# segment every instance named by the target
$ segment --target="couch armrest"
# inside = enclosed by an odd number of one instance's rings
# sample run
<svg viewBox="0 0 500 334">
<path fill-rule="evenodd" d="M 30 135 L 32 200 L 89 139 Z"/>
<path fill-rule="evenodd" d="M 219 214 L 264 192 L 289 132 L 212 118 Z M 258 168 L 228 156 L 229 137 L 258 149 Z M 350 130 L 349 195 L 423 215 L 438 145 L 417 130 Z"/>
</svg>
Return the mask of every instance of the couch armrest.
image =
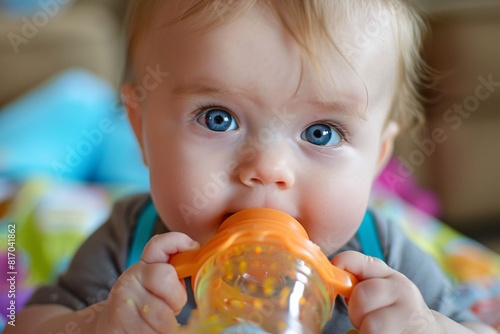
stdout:
<svg viewBox="0 0 500 334">
<path fill-rule="evenodd" d="M 102 5 L 81 3 L 67 8 L 60 8 L 52 13 L 48 10 L 41 10 L 35 13 L 17 17 L 10 16 L 0 12 L 0 35 L 7 37 L 0 40 L 0 106 L 4 105 L 16 97 L 37 85 L 56 73 L 72 67 L 79 67 L 87 69 L 104 78 L 114 83 L 118 83 L 122 56 L 120 50 L 120 28 L 115 15 Z"/>
</svg>

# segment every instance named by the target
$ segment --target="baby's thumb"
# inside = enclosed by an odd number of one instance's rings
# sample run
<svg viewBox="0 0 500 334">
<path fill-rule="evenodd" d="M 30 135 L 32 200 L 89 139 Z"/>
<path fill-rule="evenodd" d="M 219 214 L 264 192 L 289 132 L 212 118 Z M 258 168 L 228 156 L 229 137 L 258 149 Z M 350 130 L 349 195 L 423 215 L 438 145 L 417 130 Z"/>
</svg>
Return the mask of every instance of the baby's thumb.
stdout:
<svg viewBox="0 0 500 334">
<path fill-rule="evenodd" d="M 141 257 L 141 260 L 147 263 L 165 263 L 169 261 L 171 255 L 177 253 L 195 249 L 199 247 L 199 243 L 195 241 L 185 234 L 178 232 L 168 232 L 170 233 L 159 234 L 152 237 L 145 247 Z"/>
<path fill-rule="evenodd" d="M 384 278 L 394 273 L 394 271 L 384 262 L 376 258 L 370 257 L 358 252 L 352 251 L 347 251 L 337 255 L 331 262 L 337 267 L 345 270 L 355 275 L 360 280 L 364 280 L 374 278 Z"/>
</svg>

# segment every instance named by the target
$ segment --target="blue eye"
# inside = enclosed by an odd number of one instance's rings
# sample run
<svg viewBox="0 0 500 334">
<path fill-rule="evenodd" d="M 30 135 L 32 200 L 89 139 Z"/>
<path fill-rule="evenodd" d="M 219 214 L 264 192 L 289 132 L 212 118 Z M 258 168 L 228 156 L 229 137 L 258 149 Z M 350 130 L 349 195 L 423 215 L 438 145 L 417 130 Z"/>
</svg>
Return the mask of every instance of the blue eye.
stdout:
<svg viewBox="0 0 500 334">
<path fill-rule="evenodd" d="M 236 121 L 233 116 L 229 113 L 223 110 L 219 109 L 211 109 L 206 112 L 200 116 L 197 120 L 200 124 L 206 125 L 207 128 L 213 131 L 217 132 L 221 132 L 234 130 L 238 129 L 238 125 Z"/>
<path fill-rule="evenodd" d="M 331 126 L 324 124 L 315 124 L 310 126 L 305 130 L 301 133 L 301 139 L 306 140 L 311 143 L 315 145 L 322 146 L 330 146 L 335 145 L 341 142 L 342 138 L 338 131 Z"/>
</svg>

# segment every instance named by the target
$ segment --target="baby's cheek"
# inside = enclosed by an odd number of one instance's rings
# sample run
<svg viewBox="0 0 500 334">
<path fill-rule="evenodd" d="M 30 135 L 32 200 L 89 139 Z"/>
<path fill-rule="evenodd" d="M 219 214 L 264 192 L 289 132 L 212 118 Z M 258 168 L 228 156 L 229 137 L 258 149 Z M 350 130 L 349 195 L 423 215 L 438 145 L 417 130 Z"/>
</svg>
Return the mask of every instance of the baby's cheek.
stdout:
<svg viewBox="0 0 500 334">
<path fill-rule="evenodd" d="M 339 249 L 343 246 L 353 237 L 357 230 L 357 227 L 345 228 L 347 229 L 338 230 L 331 228 L 326 227 L 322 233 L 310 234 L 310 239 L 316 244 L 320 247 L 324 254 L 331 254 Z"/>
<path fill-rule="evenodd" d="M 178 215 L 177 218 L 178 218 L 177 223 L 170 225 L 177 231 L 182 232 L 186 234 L 196 241 L 203 245 L 205 243 L 213 237 L 217 233 L 219 225 L 214 219 L 209 219 L 212 217 L 207 217 L 207 215 L 200 215 L 192 216 L 189 222 L 184 221 L 182 216 Z"/>
</svg>

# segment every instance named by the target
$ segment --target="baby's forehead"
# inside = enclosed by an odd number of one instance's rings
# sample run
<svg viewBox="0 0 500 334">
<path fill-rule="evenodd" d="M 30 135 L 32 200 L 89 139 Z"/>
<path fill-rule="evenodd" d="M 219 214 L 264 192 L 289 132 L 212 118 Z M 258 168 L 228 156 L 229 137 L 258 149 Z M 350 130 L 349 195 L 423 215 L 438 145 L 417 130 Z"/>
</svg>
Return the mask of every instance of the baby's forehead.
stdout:
<svg viewBox="0 0 500 334">
<path fill-rule="evenodd" d="M 144 62 L 146 58 L 153 56 L 158 48 L 159 38 L 174 34 L 180 35 L 187 40 L 193 32 L 204 32 L 222 25 L 228 24 L 242 15 L 252 16 L 255 10 L 259 10 L 276 19 L 276 29 L 285 27 L 298 45 L 305 50 L 306 60 L 318 63 L 316 67 L 321 69 L 321 62 L 327 61 L 332 52 L 341 53 L 345 60 L 355 69 L 371 63 L 365 60 L 375 55 L 381 60 L 370 69 L 361 69 L 357 73 L 368 72 L 375 82 L 382 83 L 392 71 L 396 73 L 399 84 L 394 90 L 395 100 L 393 109 L 405 123 L 412 122 L 413 116 L 405 116 L 421 112 L 422 107 L 418 89 L 426 77 L 426 67 L 421 58 L 420 52 L 426 32 L 426 23 L 406 0 L 314 0 L 294 1 L 270 0 L 131 0 L 131 9 L 129 13 L 127 59 L 125 70 L 125 82 L 132 80 L 134 76 L 147 66 Z M 390 67 L 391 71 L 383 70 Z"/>
<path fill-rule="evenodd" d="M 295 22 L 291 22 L 292 17 L 284 18 L 279 16 L 279 12 L 263 5 L 247 9 L 231 18 L 216 19 L 208 13 L 201 11 L 174 24 L 166 24 L 185 9 L 172 13 L 169 6 L 164 6 L 157 11 L 154 32 L 149 44 L 142 48 L 143 52 L 151 52 L 152 48 L 158 47 L 165 41 L 175 41 L 179 47 L 162 47 L 163 59 L 174 59 L 172 55 L 180 52 L 184 55 L 189 55 L 189 52 L 204 52 L 190 44 L 206 45 L 213 36 L 210 32 L 221 29 L 227 31 L 234 28 L 233 22 L 241 20 L 254 22 L 249 27 L 259 27 L 259 20 L 264 20 L 267 33 L 254 37 L 239 30 L 235 32 L 242 35 L 241 39 L 228 39 L 228 43 L 245 44 L 248 37 L 251 44 L 257 38 L 268 39 L 270 35 L 283 38 L 282 42 L 295 44 L 305 49 L 303 55 L 305 60 L 316 69 L 316 73 L 324 78 L 325 86 L 320 86 L 324 92 L 341 91 L 342 87 L 339 78 L 357 76 L 354 80 L 362 86 L 368 84 L 368 95 L 376 94 L 381 82 L 393 82 L 395 73 L 389 70 L 389 66 L 393 69 L 395 61 L 395 48 L 389 48 L 392 29 L 387 17 L 378 9 L 377 13 L 364 10 L 355 15 L 344 8 L 336 12 L 332 6 L 330 15 L 326 16 L 328 28 L 322 31 L 322 25 L 310 22 L 309 32 L 299 29 L 301 22 L 295 17 Z M 365 32 L 361 23 L 372 22 L 378 26 Z M 374 66 L 373 59 L 388 63 Z M 216 44 L 224 48 L 224 42 L 219 39 Z M 391 50 L 392 55 L 383 55 L 387 50 Z M 310 77 L 310 82 L 316 81 L 318 77 Z M 154 62 L 162 60 L 157 57 Z M 170 63 L 164 67 L 172 66 Z M 378 72 L 383 67 L 384 71 Z"/>
<path fill-rule="evenodd" d="M 136 49 L 136 55 L 142 58 L 170 37 L 190 39 L 195 34 L 198 38 L 208 31 L 226 25 L 243 16 L 252 19 L 259 16 L 266 16 L 276 23 L 269 29 L 283 30 L 288 32 L 299 46 L 304 49 L 305 59 L 318 69 L 331 64 L 332 55 L 340 53 L 348 65 L 360 75 L 367 72 L 374 73 L 374 69 L 367 70 L 363 67 L 371 64 L 368 58 L 378 58 L 382 62 L 379 67 L 385 67 L 396 64 L 399 55 L 395 43 L 395 19 L 390 7 L 381 5 L 382 0 L 361 1 L 365 5 L 360 7 L 360 1 L 331 0 L 320 2 L 317 13 L 309 14 L 304 11 L 293 11 L 287 6 L 280 6 L 278 1 L 256 1 L 253 6 L 244 6 L 245 0 L 212 1 L 208 0 L 195 2 L 189 1 L 170 0 L 162 2 L 156 7 L 150 7 L 152 18 L 150 24 L 149 42 Z M 220 7 L 224 3 L 229 5 Z"/>
<path fill-rule="evenodd" d="M 149 6 L 149 19 L 144 20 L 147 15 L 142 15 L 142 24 L 137 24 L 138 30 L 140 25 L 150 25 L 145 30 L 161 31 L 168 30 L 163 33 L 157 34 L 160 38 L 168 34 L 181 34 L 202 33 L 206 31 L 231 22 L 241 16 L 250 16 L 258 12 L 265 15 L 274 17 L 276 21 L 276 30 L 285 27 L 299 45 L 305 49 L 307 55 L 315 55 L 328 54 L 332 49 L 324 46 L 331 44 L 334 50 L 342 52 L 346 58 L 355 58 L 368 47 L 372 47 L 379 43 L 386 46 L 395 40 L 397 25 L 397 7 L 389 6 L 390 1 L 382 0 L 361 1 L 331 0 L 311 2 L 305 2 L 303 4 L 318 3 L 316 14 L 308 13 L 308 10 L 298 11 L 291 10 L 289 6 L 279 1 L 211 0 L 185 1 L 179 0 L 163 1 L 156 6 Z"/>
<path fill-rule="evenodd" d="M 379 33 L 380 27 L 384 28 L 395 23 L 398 15 L 398 1 L 384 0 L 362 0 L 358 1 L 346 0 L 334 0 L 291 2 L 272 0 L 196 0 L 189 1 L 181 0 L 150 0 L 146 2 L 135 0 L 138 5 L 131 7 L 138 15 L 132 15 L 132 25 L 131 30 L 142 29 L 146 26 L 155 29 L 161 27 L 183 22 L 193 27 L 202 29 L 227 23 L 241 15 L 246 15 L 253 10 L 257 9 L 275 16 L 295 34 L 300 34 L 300 30 L 309 33 L 320 32 L 324 28 L 334 31 L 340 26 L 348 26 L 352 28 L 363 30 L 368 34 L 374 35 Z"/>
</svg>

